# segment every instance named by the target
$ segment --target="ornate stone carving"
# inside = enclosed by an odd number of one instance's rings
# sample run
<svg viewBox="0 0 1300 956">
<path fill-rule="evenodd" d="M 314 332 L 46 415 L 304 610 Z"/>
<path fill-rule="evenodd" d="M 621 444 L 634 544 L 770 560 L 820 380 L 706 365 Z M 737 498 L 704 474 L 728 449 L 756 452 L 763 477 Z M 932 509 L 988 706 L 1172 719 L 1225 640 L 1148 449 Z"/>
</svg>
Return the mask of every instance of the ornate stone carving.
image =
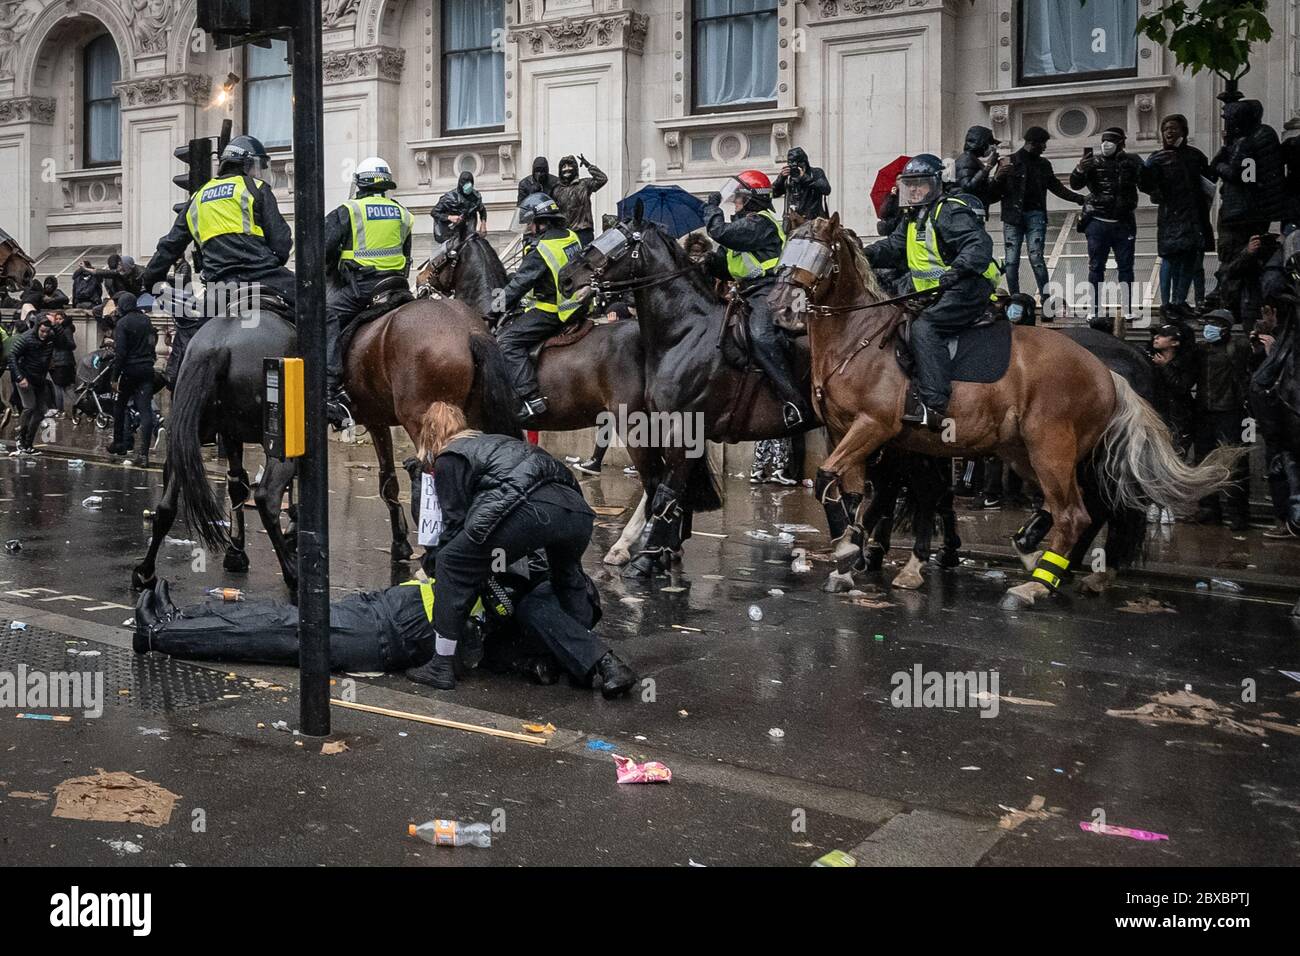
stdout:
<svg viewBox="0 0 1300 956">
<path fill-rule="evenodd" d="M 990 122 L 995 129 L 1005 126 L 1009 120 L 1009 106 L 1006 104 L 998 104 L 990 107 L 989 114 Z"/>
<path fill-rule="evenodd" d="M 325 53 L 323 66 L 324 82 L 335 83 L 363 79 L 379 79 L 391 82 L 399 82 L 404 68 L 405 50 L 383 46 L 374 46 L 355 50 L 329 51 Z"/>
<path fill-rule="evenodd" d="M 124 6 L 138 53 L 147 54 L 165 53 L 169 28 L 179 14 L 180 0 L 130 0 Z"/>
<path fill-rule="evenodd" d="M 902 5 L 905 0 L 818 0 L 819 13 L 822 20 L 843 15 L 860 15 L 886 12 Z M 927 0 L 911 0 L 912 5 L 923 5 Z"/>
<path fill-rule="evenodd" d="M 14 76 L 14 59 L 19 43 L 29 31 L 34 21 L 42 13 L 42 3 L 38 0 L 1 0 L 0 5 L 0 77 Z"/>
<path fill-rule="evenodd" d="M 668 169 L 669 173 L 679 173 L 683 170 L 682 147 L 682 136 L 680 130 L 666 130 L 663 135 L 664 143 L 669 155 Z"/>
<path fill-rule="evenodd" d="M 649 16 L 632 11 L 626 11 L 615 14 L 584 17 L 564 17 L 556 21 L 515 29 L 510 36 L 518 43 L 527 44 L 528 52 L 535 56 L 555 52 L 575 52 L 580 50 L 625 47 L 631 52 L 642 53 L 649 22 Z"/>
<path fill-rule="evenodd" d="M 516 179 L 514 145 L 509 143 L 503 143 L 498 145 L 499 174 L 502 180 L 510 181 Z"/>
<path fill-rule="evenodd" d="M 120 209 L 122 197 L 122 177 L 119 171 L 91 176 L 79 175 L 60 179 L 60 186 L 63 196 L 63 208 L 67 211 L 81 211 L 90 212 L 106 210 Z"/>
<path fill-rule="evenodd" d="M 355 22 L 355 17 L 359 7 L 359 0 L 325 0 L 322 18 L 323 26 L 327 29 L 332 29 L 346 25 L 343 21 L 347 18 L 351 18 L 351 22 Z"/>
<path fill-rule="evenodd" d="M 193 103 L 205 105 L 211 98 L 211 78 L 206 75 L 186 73 L 124 81 L 114 84 L 114 89 L 120 97 L 123 108 L 136 108 L 177 103 Z"/>
<path fill-rule="evenodd" d="M 49 126 L 54 122 L 56 102 L 53 98 L 33 97 L 23 97 L 14 99 L 0 100 L 0 125 L 6 125 L 30 122 Z"/>
</svg>

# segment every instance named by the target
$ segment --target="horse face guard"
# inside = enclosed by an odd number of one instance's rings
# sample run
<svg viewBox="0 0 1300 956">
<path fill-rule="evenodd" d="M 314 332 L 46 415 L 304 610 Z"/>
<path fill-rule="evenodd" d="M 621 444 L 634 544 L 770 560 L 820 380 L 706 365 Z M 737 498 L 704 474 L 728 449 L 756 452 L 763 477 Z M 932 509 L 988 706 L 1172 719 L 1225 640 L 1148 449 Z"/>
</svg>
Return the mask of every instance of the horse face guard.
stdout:
<svg viewBox="0 0 1300 956">
<path fill-rule="evenodd" d="M 464 238 L 459 232 L 435 246 L 428 261 L 418 274 L 417 294 L 421 297 L 426 297 L 435 292 L 444 296 L 450 296 L 454 289 L 454 273 L 460 251 Z"/>
<path fill-rule="evenodd" d="M 777 267 L 778 283 L 772 294 L 772 302 L 776 324 L 789 331 L 800 332 L 806 330 L 806 314 L 816 308 L 810 304 L 821 281 L 839 271 L 837 257 L 839 241 L 829 242 L 808 236 L 796 236 L 787 242 Z"/>
<path fill-rule="evenodd" d="M 581 254 L 563 267 L 559 273 L 560 291 L 565 295 L 573 295 L 574 291 L 587 285 L 598 291 L 605 273 L 610 267 L 631 255 L 636 258 L 635 249 L 642 235 L 628 223 L 620 222 L 614 227 L 606 230 L 583 250 Z"/>
</svg>

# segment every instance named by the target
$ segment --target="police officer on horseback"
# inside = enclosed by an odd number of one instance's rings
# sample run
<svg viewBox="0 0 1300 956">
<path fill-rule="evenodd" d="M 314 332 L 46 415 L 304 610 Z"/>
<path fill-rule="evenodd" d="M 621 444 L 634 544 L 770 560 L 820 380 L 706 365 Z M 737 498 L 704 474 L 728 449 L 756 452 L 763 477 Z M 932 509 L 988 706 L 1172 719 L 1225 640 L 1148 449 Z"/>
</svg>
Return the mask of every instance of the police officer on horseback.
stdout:
<svg viewBox="0 0 1300 956">
<path fill-rule="evenodd" d="M 536 371 L 529 358 L 530 350 L 565 328 L 567 322 L 581 320 L 587 307 L 579 300 L 567 298 L 560 292 L 559 271 L 582 250 L 579 238 L 568 226 L 560 207 L 548 194 L 539 192 L 527 196 L 519 206 L 519 221 L 527 226 L 533 245 L 504 289 L 499 308 L 494 308 L 491 317 L 496 322 L 528 297 L 526 311 L 503 328 L 498 337 L 498 343 L 510 366 L 514 386 L 523 403 L 521 417 L 526 422 L 544 414 L 547 408 Z"/>
<path fill-rule="evenodd" d="M 184 254 L 191 242 L 198 248 L 196 258 L 204 281 L 209 287 L 219 283 L 256 283 L 283 300 L 292 311 L 296 287 L 294 274 L 285 267 L 292 250 L 293 236 L 279 209 L 271 185 L 259 179 L 271 162 L 261 142 L 250 135 L 233 138 L 221 153 L 218 174 L 194 194 L 188 206 L 180 212 L 170 232 L 160 242 L 142 277 L 143 289 L 152 292 Z"/>
<path fill-rule="evenodd" d="M 771 202 L 772 187 L 770 179 L 759 170 L 747 170 L 727 181 L 722 191 L 711 194 L 703 210 L 706 233 L 721 247 L 706 260 L 707 271 L 717 278 L 734 281 L 740 295 L 750 307 L 749 329 L 755 360 L 769 379 L 782 403 L 785 426 L 792 429 L 811 419 L 812 413 L 794 379 L 788 344 L 776 326 L 766 299 L 775 282 L 775 276 L 785 242 L 785 232 Z M 721 207 L 726 202 L 734 203 L 735 214 L 729 223 Z"/>
<path fill-rule="evenodd" d="M 912 393 L 902 421 L 941 430 L 951 393 L 951 362 L 947 340 L 975 324 L 989 307 L 1001 270 L 994 260 L 992 240 L 985 227 L 983 205 L 972 195 L 955 192 L 945 195 L 942 183 L 944 164 L 936 155 L 922 154 L 909 160 L 899 177 L 899 200 L 905 216 L 893 233 L 864 249 L 873 267 L 906 268 L 916 291 L 934 290 L 938 296 L 911 322 L 911 346 L 916 361 Z"/>
<path fill-rule="evenodd" d="M 341 338 L 358 316 L 372 306 L 376 291 L 383 280 L 407 276 L 411 259 L 413 216 L 403 205 L 384 195 L 397 186 L 388 164 L 382 158 L 370 157 L 360 163 L 353 177 L 355 196 L 334 210 L 325 220 L 325 258 L 336 273 L 327 298 L 326 326 L 328 355 L 327 368 L 327 416 L 333 425 L 342 426 L 351 418 L 347 408 L 350 402 L 342 383 L 344 373 Z"/>
</svg>

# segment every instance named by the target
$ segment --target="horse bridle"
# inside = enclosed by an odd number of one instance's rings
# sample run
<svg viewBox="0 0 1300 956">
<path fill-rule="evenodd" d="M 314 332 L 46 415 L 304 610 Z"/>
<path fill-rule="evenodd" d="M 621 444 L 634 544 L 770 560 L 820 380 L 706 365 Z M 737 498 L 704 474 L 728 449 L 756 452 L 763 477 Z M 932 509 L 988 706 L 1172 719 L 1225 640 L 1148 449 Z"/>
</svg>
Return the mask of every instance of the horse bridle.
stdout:
<svg viewBox="0 0 1300 956">
<path fill-rule="evenodd" d="M 861 311 L 870 306 L 864 305 L 834 306 L 812 304 L 819 285 L 827 279 L 838 275 L 840 269 L 838 257 L 844 238 L 828 241 L 811 237 L 800 236 L 788 240 L 776 270 L 792 284 L 805 293 L 808 302 L 803 311 L 822 315 L 843 314 Z"/>
<path fill-rule="evenodd" d="M 596 296 L 605 297 L 654 288 L 695 270 L 697 266 L 693 263 L 686 267 L 649 277 L 639 275 L 640 254 L 644 230 L 620 221 L 613 227 L 605 231 L 583 251 L 579 261 L 584 262 L 592 271 L 591 289 Z M 632 259 L 631 277 L 620 280 L 603 280 L 606 269 L 630 255 Z M 592 261 L 598 255 L 598 261 Z"/>
</svg>

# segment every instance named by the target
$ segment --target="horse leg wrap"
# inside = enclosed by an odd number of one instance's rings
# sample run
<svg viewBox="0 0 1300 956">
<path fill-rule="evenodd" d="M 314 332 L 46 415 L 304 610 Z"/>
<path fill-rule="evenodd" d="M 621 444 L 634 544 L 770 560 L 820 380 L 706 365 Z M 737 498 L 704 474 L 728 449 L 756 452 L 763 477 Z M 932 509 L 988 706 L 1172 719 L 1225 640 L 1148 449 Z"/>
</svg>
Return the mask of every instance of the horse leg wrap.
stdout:
<svg viewBox="0 0 1300 956">
<path fill-rule="evenodd" d="M 227 477 L 229 498 L 233 507 L 237 508 L 246 503 L 251 492 L 248 473 L 243 470 L 236 472 L 228 472 Z"/>
<path fill-rule="evenodd" d="M 1040 558 L 1031 576 L 1033 580 L 1044 584 L 1053 591 L 1059 590 L 1064 578 L 1068 576 L 1070 565 L 1068 558 L 1046 549 Z"/>
<path fill-rule="evenodd" d="M 1036 550 L 1038 545 L 1050 530 L 1053 524 L 1053 519 L 1048 511 L 1040 509 L 1015 533 L 1012 539 L 1013 546 L 1022 554 L 1028 554 Z"/>
<path fill-rule="evenodd" d="M 677 498 L 667 485 L 661 483 L 657 489 L 643 533 L 638 554 L 662 561 L 670 555 L 673 530 L 680 522 L 682 513 Z"/>
</svg>

